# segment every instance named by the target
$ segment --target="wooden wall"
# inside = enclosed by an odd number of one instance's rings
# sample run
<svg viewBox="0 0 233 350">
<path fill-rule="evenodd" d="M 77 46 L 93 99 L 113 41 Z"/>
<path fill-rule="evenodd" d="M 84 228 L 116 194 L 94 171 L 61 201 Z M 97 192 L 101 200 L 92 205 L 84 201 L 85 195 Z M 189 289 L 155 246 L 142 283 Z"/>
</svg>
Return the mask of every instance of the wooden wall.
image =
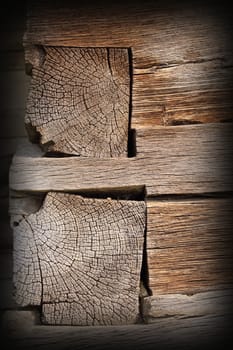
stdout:
<svg viewBox="0 0 233 350">
<path fill-rule="evenodd" d="M 83 46 L 93 45 L 94 40 L 96 46 L 122 46 L 122 36 L 127 29 L 127 39 L 123 46 L 130 47 L 133 41 L 135 46 L 134 65 L 134 109 L 132 113 L 132 127 L 138 129 L 143 123 L 146 127 L 169 126 L 189 124 L 232 121 L 232 104 L 231 100 L 232 84 L 231 78 L 232 64 L 229 23 L 221 13 L 209 17 L 217 22 L 211 24 L 213 31 L 210 42 L 203 37 L 196 37 L 195 44 L 190 43 L 190 33 L 194 33 L 192 22 L 199 28 L 201 22 L 203 32 L 209 34 L 205 15 L 200 8 L 191 7 L 190 17 L 184 15 L 181 4 L 176 12 L 171 12 L 168 18 L 161 17 L 158 23 L 158 31 L 150 31 L 144 35 L 142 42 L 137 42 L 137 36 L 134 30 L 140 18 L 140 11 L 125 28 L 123 24 L 129 12 L 125 11 L 120 27 L 115 12 L 106 14 L 103 29 L 99 20 L 90 9 L 89 14 L 96 19 L 96 25 L 88 31 L 82 29 L 85 25 L 85 16 L 81 16 L 80 26 L 76 20 L 74 22 L 81 35 L 73 39 L 73 44 Z M 8 179 L 9 167 L 19 139 L 26 136 L 24 125 L 25 104 L 29 79 L 24 70 L 24 56 L 22 44 L 22 36 L 25 29 L 25 8 L 21 6 L 12 12 L 12 8 L 3 12 L 3 30 L 1 34 L 1 114 L 2 126 L 0 130 L 1 179 L 0 196 L 0 270 L 1 289 L 0 302 L 1 311 L 16 308 L 11 298 L 12 284 L 12 232 L 9 225 L 8 204 Z M 49 342 L 51 348 L 61 348 L 65 336 L 68 344 L 77 344 L 94 348 L 99 344 L 101 349 L 108 348 L 111 343 L 125 349 L 136 344 L 147 349 L 154 348 L 154 344 L 161 341 L 165 346 L 178 341 L 177 331 L 184 348 L 188 341 L 193 342 L 195 332 L 203 331 L 205 345 L 209 346 L 210 334 L 213 341 L 217 341 L 216 325 L 220 334 L 230 319 L 222 314 L 217 318 L 211 318 L 206 322 L 205 318 L 182 319 L 177 327 L 177 320 L 173 319 L 167 327 L 167 319 L 160 319 L 152 326 L 140 325 L 140 330 L 135 326 L 128 328 L 112 328 L 106 331 L 99 329 L 92 330 L 92 340 L 87 340 L 90 336 L 90 330 L 84 328 L 82 334 L 77 335 L 77 330 L 68 328 L 55 328 L 48 333 L 48 329 L 36 327 L 37 340 L 45 349 Z M 58 27 L 54 21 L 47 42 L 44 29 L 48 27 L 41 8 L 40 15 L 34 19 L 40 30 L 31 27 L 24 42 L 30 42 L 30 31 L 39 38 L 37 44 L 41 44 L 72 45 L 71 39 L 65 40 L 73 26 L 69 21 Z M 162 203 L 151 202 L 148 210 L 168 214 Z M 148 10 L 142 20 L 148 29 L 154 18 Z M 115 25 L 106 43 L 104 37 L 111 21 Z M 16 335 L 23 349 L 25 345 L 23 333 Z M 148 49 L 148 42 L 152 37 L 156 44 L 153 50 Z M 168 31 L 164 33 L 160 25 L 166 20 Z M 32 335 L 27 342 L 28 349 L 35 343 Z M 57 39 L 57 33 L 62 30 L 64 35 L 63 41 Z M 159 224 L 152 222 L 149 230 L 158 229 Z M 226 292 L 225 302 L 231 302 L 231 297 Z M 166 226 L 167 222 L 161 218 L 161 225 Z M 224 26 L 224 31 L 219 35 L 220 26 Z M 177 98 L 172 102 L 170 98 L 172 94 Z M 170 73 L 165 77 L 164 68 Z M 172 90 L 170 86 L 171 81 L 175 83 Z M 22 311 L 18 323 L 22 323 Z M 172 204 L 169 212 L 172 219 Z M 28 327 L 28 316 L 24 327 Z M 104 8 L 99 13 L 103 17 Z M 64 13 L 60 11 L 60 16 L 64 18 Z M 159 39 L 163 36 L 163 46 Z M 193 106 L 199 106 L 198 112 Z M 170 339 L 166 336 L 170 330 Z M 159 60 L 153 61 L 155 55 Z M 149 82 L 150 89 L 145 88 Z M 51 22 L 53 23 L 53 17 L 51 12 Z M 222 227 L 218 227 L 218 234 Z"/>
</svg>

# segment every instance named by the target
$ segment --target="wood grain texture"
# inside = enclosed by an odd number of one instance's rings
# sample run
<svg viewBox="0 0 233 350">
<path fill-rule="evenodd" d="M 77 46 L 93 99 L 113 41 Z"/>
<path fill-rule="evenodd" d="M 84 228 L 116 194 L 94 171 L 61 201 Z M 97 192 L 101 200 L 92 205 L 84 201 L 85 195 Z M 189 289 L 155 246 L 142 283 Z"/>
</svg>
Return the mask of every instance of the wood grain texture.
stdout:
<svg viewBox="0 0 233 350">
<path fill-rule="evenodd" d="M 131 47 L 136 48 L 136 59 L 138 63 L 147 65 L 155 62 L 159 63 L 174 62 L 179 63 L 197 59 L 207 59 L 215 57 L 221 57 L 223 53 L 229 53 L 228 57 L 230 57 L 231 48 L 228 41 L 230 34 L 232 13 L 226 11 L 226 7 L 216 4 L 196 3 L 192 4 L 183 2 L 169 3 L 165 1 L 156 1 L 146 0 L 141 2 L 120 1 L 112 4 L 101 1 L 97 3 L 81 3 L 77 4 L 66 1 L 60 1 L 57 7 L 47 1 L 40 4 L 33 1 L 28 4 L 28 16 L 27 27 L 24 37 L 24 45 L 35 44 L 61 46 L 92 47 Z"/>
<path fill-rule="evenodd" d="M 73 48 L 41 47 L 32 49 L 28 55 L 28 59 L 32 65 L 32 78 L 27 101 L 27 107 L 25 119 L 26 126 L 29 130 L 29 136 L 32 127 L 40 136 L 39 142 L 48 150 L 83 156 L 102 157 L 114 157 L 127 156 L 129 113 L 129 104 L 130 82 L 128 49 L 102 48 Z"/>
<path fill-rule="evenodd" d="M 27 57 L 27 47 L 32 44 L 61 46 L 106 47 L 128 47 L 132 49 L 133 67 L 133 90 L 132 127 L 137 128 L 141 126 L 168 125 L 232 121 L 232 101 L 233 87 L 232 58 L 233 50 L 230 34 L 232 30 L 232 13 L 220 4 L 191 3 L 177 2 L 168 4 L 163 1 L 144 1 L 140 3 L 135 3 L 126 1 L 112 4 L 94 4 L 94 6 L 85 3 L 76 5 L 61 2 L 59 9 L 45 2 L 41 5 L 29 4 L 29 13 L 24 40 Z"/>
<path fill-rule="evenodd" d="M 80 328 L 68 326 L 49 326 L 37 325 L 33 323 L 33 316 L 27 311 L 22 316 L 19 312 L 15 315 L 6 315 L 7 320 L 4 323 L 4 331 L 3 336 L 5 349 L 22 349 L 31 350 L 32 348 L 58 350 L 72 348 L 108 350 L 110 348 L 116 350 L 120 348 L 125 350 L 134 349 L 143 350 L 141 349 L 152 350 L 156 348 L 163 349 L 197 349 L 215 347 L 217 344 L 220 349 L 223 345 L 230 347 L 232 343 L 232 315 L 213 315 L 181 318 L 169 317 L 154 319 L 153 324 L 103 327 L 86 327 L 84 326 Z"/>
<path fill-rule="evenodd" d="M 233 244 L 232 233 L 232 227 L 233 203 L 232 198 L 226 199 L 222 198 L 216 199 L 211 199 L 167 201 L 161 202 L 147 200 L 147 248 L 148 270 L 148 285 L 153 295 L 177 293 L 191 294 L 200 292 L 204 292 L 226 286 L 233 283 L 232 275 L 231 271 L 233 262 L 232 257 L 232 248 Z"/>
<path fill-rule="evenodd" d="M 120 201 L 108 199 L 86 199 L 75 195 L 49 192 L 46 196 L 42 207 L 37 213 L 28 215 L 19 215 L 13 216 L 14 240 L 14 283 L 16 292 L 15 297 L 18 304 L 22 306 L 37 305 L 41 306 L 43 322 L 48 324 L 91 325 L 106 325 L 136 323 L 139 312 L 139 290 L 145 223 L 145 204 L 141 201 Z"/>
<path fill-rule="evenodd" d="M 155 319 L 166 317 L 175 317 L 178 319 L 180 318 L 193 317 L 221 315 L 225 315 L 225 317 L 230 314 L 232 314 L 232 309 L 231 305 L 233 294 L 232 289 L 220 290 L 215 291 L 199 293 L 192 295 L 175 294 L 152 296 L 144 298 L 142 307 L 143 313 L 144 318 L 147 323 L 151 323 Z"/>
<path fill-rule="evenodd" d="M 143 126 L 149 127 L 155 125 L 173 125 L 199 123 L 218 122 L 231 120 L 231 114 L 233 106 L 232 101 L 232 94 L 233 90 L 232 79 L 232 62 L 227 62 L 223 59 L 215 59 L 202 62 L 187 62 L 184 64 L 169 64 L 162 66 L 155 64 L 146 68 L 140 68 L 134 69 L 133 102 L 132 128 L 137 128 Z"/>
<path fill-rule="evenodd" d="M 91 190 L 102 191 L 127 188 L 132 190 L 145 187 L 148 196 L 163 194 L 175 194 L 232 191 L 232 172 L 231 167 L 232 153 L 231 148 L 232 124 L 207 124 L 205 125 L 166 127 L 158 127 L 150 129 L 141 129 L 137 131 L 137 156 L 133 158 L 103 159 L 90 158 L 86 159 L 80 157 L 52 158 L 42 157 L 42 153 L 36 147 L 22 146 L 22 150 L 13 158 L 10 174 L 10 188 L 17 191 L 33 191 L 46 192 L 50 190 L 59 191 L 84 191 Z"/>
</svg>

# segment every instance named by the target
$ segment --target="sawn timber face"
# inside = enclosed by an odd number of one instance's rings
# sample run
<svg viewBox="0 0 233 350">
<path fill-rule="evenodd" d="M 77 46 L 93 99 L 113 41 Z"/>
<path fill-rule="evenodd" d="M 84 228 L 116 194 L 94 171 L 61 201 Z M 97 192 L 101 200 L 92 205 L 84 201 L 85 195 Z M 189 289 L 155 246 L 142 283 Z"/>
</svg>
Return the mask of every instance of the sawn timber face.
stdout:
<svg viewBox="0 0 233 350">
<path fill-rule="evenodd" d="M 78 48 L 34 46 L 27 49 L 26 58 L 27 64 L 31 66 L 31 82 L 27 100 L 25 122 L 31 141 L 40 143 L 47 151 L 58 152 L 68 154 L 101 158 L 108 157 L 126 157 L 128 152 L 128 142 L 130 83 L 129 53 L 127 49 L 119 48 Z"/>
<path fill-rule="evenodd" d="M 51 192 L 46 195 L 42 207 L 36 213 L 27 215 L 12 215 L 12 223 L 14 230 L 14 282 L 16 302 L 21 306 L 39 305 L 42 310 L 42 319 L 44 323 L 66 325 L 106 325 L 136 323 L 139 315 L 139 291 L 145 224 L 145 203 L 141 201 L 131 201 L 104 199 L 95 199 L 83 198 L 76 195 Z"/>
</svg>

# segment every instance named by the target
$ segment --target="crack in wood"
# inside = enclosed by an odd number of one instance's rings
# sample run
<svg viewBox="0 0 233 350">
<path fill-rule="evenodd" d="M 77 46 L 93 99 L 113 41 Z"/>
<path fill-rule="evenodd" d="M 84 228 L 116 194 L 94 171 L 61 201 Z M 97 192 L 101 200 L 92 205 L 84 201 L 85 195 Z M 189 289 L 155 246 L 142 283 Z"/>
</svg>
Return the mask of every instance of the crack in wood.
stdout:
<svg viewBox="0 0 233 350">
<path fill-rule="evenodd" d="M 14 281 L 16 288 L 16 300 L 21 306 L 34 305 L 41 305 L 42 311 L 42 322 L 50 324 L 70 324 L 93 325 L 124 324 L 137 322 L 139 315 L 139 287 L 144 237 L 145 221 L 145 205 L 143 201 L 137 201 L 83 198 L 77 195 L 51 192 L 47 195 L 41 208 L 37 213 L 24 216 L 18 226 L 14 228 L 15 239 L 14 244 Z M 34 259 L 38 260 L 38 270 L 30 261 Z M 35 287 L 39 277 L 42 281 L 41 288 Z"/>
<path fill-rule="evenodd" d="M 28 48 L 27 59 L 33 64 L 30 90 L 28 95 L 25 121 L 30 138 L 34 142 L 39 143 L 50 152 L 59 152 L 81 156 L 104 157 L 123 157 L 127 156 L 129 116 L 130 83 L 129 60 L 128 49 L 120 48 L 68 48 L 43 46 L 43 60 L 39 59 L 41 55 L 38 48 Z"/>
</svg>

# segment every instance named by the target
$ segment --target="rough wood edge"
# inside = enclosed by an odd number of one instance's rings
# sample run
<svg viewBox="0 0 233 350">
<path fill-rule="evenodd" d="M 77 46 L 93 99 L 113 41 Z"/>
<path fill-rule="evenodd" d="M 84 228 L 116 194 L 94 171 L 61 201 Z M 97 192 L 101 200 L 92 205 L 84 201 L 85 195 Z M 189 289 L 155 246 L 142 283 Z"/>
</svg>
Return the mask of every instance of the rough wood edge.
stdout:
<svg viewBox="0 0 233 350">
<path fill-rule="evenodd" d="M 230 141 L 232 124 L 222 124 L 214 124 L 170 127 L 155 127 L 151 129 L 143 129 L 137 130 L 138 153 L 136 157 L 116 159 L 110 158 L 101 159 L 76 157 L 54 158 L 43 157 L 43 154 L 36 145 L 23 145 L 13 158 L 10 171 L 10 189 L 18 191 L 33 191 L 37 192 L 58 191 L 65 191 L 69 192 L 97 190 L 102 191 L 124 188 L 138 189 L 146 186 L 147 196 L 171 194 L 223 192 L 232 190 L 232 173 L 230 165 L 231 157 Z M 147 167 L 151 170 L 148 174 Z"/>
<path fill-rule="evenodd" d="M 228 288 L 218 290 L 216 285 L 215 290 L 199 293 L 193 295 L 177 294 L 165 294 L 146 297 L 142 300 L 142 313 L 146 323 L 150 323 L 159 318 L 171 318 L 169 317 L 181 318 L 206 316 L 217 315 L 225 315 L 232 314 L 232 308 L 231 308 L 233 297 L 233 291 L 232 286 L 228 286 Z"/>
</svg>

